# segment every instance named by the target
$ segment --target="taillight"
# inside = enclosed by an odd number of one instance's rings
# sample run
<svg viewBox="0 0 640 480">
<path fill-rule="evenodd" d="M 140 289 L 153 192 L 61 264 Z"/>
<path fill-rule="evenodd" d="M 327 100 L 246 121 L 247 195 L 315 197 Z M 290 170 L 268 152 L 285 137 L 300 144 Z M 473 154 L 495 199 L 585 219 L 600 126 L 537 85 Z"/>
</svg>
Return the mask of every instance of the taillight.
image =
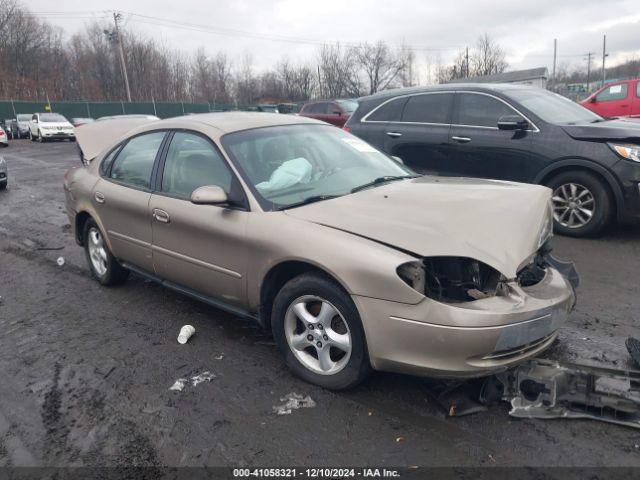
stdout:
<svg viewBox="0 0 640 480">
<path fill-rule="evenodd" d="M 343 130 L 350 133 L 351 132 L 351 128 L 345 125 L 344 127 L 343 125 Z"/>
<path fill-rule="evenodd" d="M 5 133 L 1 128 L 0 130 L 0 136 L 4 136 L 5 134 Z"/>
</svg>

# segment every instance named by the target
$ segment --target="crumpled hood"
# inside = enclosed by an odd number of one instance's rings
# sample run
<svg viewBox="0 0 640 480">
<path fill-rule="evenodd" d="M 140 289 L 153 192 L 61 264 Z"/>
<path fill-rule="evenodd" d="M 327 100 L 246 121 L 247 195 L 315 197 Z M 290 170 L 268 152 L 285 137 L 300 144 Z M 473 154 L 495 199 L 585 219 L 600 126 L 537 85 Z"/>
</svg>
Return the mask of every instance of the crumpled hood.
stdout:
<svg viewBox="0 0 640 480">
<path fill-rule="evenodd" d="M 542 186 L 487 180 L 425 176 L 416 179 L 396 182 L 285 211 L 290 216 L 348 232 L 421 256 L 458 256 L 474 258 L 491 266 L 509 278 L 514 278 L 520 265 L 538 249 L 538 241 L 547 214 L 551 190 Z"/>
<path fill-rule="evenodd" d="M 622 120 L 610 120 L 603 122 L 580 125 L 563 125 L 562 129 L 573 138 L 580 140 L 624 140 L 636 142 L 640 141 L 640 123 Z"/>
</svg>

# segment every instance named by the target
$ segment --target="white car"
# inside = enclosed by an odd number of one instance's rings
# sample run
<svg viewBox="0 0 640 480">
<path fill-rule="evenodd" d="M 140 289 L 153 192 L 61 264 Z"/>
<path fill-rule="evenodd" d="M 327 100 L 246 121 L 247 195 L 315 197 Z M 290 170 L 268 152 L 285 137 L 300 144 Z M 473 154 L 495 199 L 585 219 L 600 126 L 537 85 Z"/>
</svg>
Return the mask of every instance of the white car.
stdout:
<svg viewBox="0 0 640 480">
<path fill-rule="evenodd" d="M 58 139 L 68 139 L 75 142 L 75 133 L 73 125 L 62 115 L 55 113 L 36 113 L 32 115 L 29 125 L 29 136 L 32 141 L 44 142 L 49 140 Z"/>
<path fill-rule="evenodd" d="M 8 147 L 9 143 L 8 142 L 8 136 L 4 129 L 1 126 L 0 128 L 0 147 Z"/>
</svg>

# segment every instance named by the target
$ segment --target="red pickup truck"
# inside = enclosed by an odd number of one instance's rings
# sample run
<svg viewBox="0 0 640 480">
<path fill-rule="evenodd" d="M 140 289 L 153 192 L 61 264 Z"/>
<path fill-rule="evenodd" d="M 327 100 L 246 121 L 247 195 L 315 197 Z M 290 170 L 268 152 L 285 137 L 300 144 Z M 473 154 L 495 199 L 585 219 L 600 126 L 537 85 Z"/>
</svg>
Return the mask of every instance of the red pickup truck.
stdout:
<svg viewBox="0 0 640 480">
<path fill-rule="evenodd" d="M 615 117 L 640 117 L 640 79 L 633 79 L 612 83 L 605 86 L 591 95 L 581 103 L 583 106 L 606 118 Z"/>
</svg>

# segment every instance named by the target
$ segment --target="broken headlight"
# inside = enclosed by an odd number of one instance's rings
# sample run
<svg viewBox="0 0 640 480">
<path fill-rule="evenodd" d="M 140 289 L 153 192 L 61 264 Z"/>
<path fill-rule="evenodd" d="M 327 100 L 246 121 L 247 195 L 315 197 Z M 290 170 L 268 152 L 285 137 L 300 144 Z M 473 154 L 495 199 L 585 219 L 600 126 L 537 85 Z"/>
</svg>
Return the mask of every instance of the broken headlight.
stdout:
<svg viewBox="0 0 640 480">
<path fill-rule="evenodd" d="M 429 257 L 422 260 L 406 263 L 398 267 L 397 274 L 411 287 L 428 297 L 438 301 L 447 302 L 463 302 L 477 300 L 494 296 L 499 293 L 502 276 L 497 270 L 479 261 L 464 257 Z"/>
</svg>

